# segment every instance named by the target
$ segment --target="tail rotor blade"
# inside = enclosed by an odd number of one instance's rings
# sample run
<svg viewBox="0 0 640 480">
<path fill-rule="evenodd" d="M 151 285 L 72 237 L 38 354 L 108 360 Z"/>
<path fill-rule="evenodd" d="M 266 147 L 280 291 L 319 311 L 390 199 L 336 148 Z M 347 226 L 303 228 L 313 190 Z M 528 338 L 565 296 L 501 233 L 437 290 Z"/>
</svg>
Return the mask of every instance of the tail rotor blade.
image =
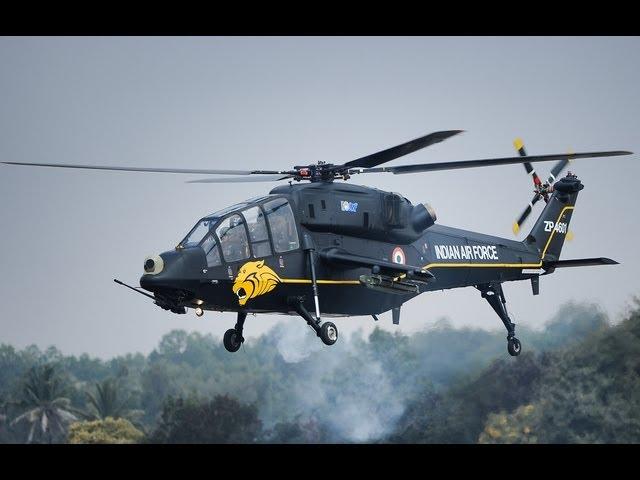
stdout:
<svg viewBox="0 0 640 480">
<path fill-rule="evenodd" d="M 566 167 L 569 163 L 569 159 L 565 159 L 558 161 L 551 170 L 549 175 L 548 178 L 547 183 L 551 184 L 554 183 L 560 174 Z"/>
<path fill-rule="evenodd" d="M 514 235 L 517 235 L 521 227 L 524 223 L 532 211 L 535 204 L 540 200 L 541 196 L 538 194 L 536 194 L 520 216 L 513 225 L 512 228 Z"/>
<path fill-rule="evenodd" d="M 535 170 L 530 162 L 526 162 L 522 165 L 524 165 L 526 172 L 532 176 L 533 182 L 535 187 L 541 186 L 541 181 Z M 513 143 L 515 148 L 518 152 L 521 157 L 526 157 L 527 155 L 523 142 L 521 138 L 516 138 Z"/>
</svg>

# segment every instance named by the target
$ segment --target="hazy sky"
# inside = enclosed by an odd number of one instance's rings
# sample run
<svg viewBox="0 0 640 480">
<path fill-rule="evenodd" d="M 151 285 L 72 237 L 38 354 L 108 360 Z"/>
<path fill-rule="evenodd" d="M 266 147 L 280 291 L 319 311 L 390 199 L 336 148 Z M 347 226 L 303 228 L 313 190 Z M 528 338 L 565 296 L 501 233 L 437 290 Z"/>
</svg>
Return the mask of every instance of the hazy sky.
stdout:
<svg viewBox="0 0 640 480">
<path fill-rule="evenodd" d="M 152 167 L 278 169 L 314 161 L 344 162 L 437 130 L 462 128 L 467 133 L 396 161 L 392 165 L 515 155 L 512 139 L 522 136 L 530 154 L 621 149 L 640 151 L 637 133 L 640 116 L 640 38 L 491 37 L 373 38 L 189 38 L 4 38 L 0 38 L 0 161 L 87 163 Z M 17 346 L 54 344 L 67 353 L 107 356 L 133 351 L 150 352 L 163 334 L 177 327 L 220 335 L 235 323 L 235 314 L 206 313 L 204 317 L 171 314 L 111 281 L 114 277 L 137 285 L 145 256 L 173 248 L 200 216 L 269 190 L 274 184 L 186 185 L 192 176 L 43 169 L 4 166 L 0 167 L 0 340 Z M 504 284 L 515 323 L 540 326 L 567 300 L 594 301 L 615 318 L 638 289 L 638 213 L 640 166 L 635 156 L 579 160 L 570 167 L 585 184 L 570 225 L 576 239 L 564 246 L 562 258 L 609 256 L 621 262 L 620 266 L 567 269 L 541 279 L 540 295 L 533 298 L 529 282 Z M 533 195 L 531 181 L 520 165 L 398 176 L 387 174 L 366 176 L 370 186 L 401 192 L 415 203 L 427 201 L 435 207 L 439 223 L 512 238 L 511 224 Z M 445 315 L 456 325 L 503 328 L 499 319 L 474 288 L 424 294 L 404 305 L 400 329 L 407 333 L 426 327 Z M 261 315 L 247 319 L 245 337 L 264 333 L 284 317 Z M 375 326 L 370 316 L 335 320 L 342 334 Z M 396 330 L 387 312 L 379 322 L 385 329 Z M 552 164 L 538 164 L 537 169 L 545 176 Z M 301 319 L 290 328 L 309 329 Z"/>
</svg>

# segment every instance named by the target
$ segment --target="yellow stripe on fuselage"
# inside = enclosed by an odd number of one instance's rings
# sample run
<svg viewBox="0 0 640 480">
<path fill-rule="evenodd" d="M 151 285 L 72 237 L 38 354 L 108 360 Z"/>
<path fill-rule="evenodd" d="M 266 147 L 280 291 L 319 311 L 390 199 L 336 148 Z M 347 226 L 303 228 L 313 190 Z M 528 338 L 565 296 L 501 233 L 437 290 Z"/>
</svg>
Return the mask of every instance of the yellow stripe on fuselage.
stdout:
<svg viewBox="0 0 640 480">
<path fill-rule="evenodd" d="M 540 268 L 550 244 L 556 232 L 555 228 L 553 229 L 549 237 L 542 252 L 541 258 L 538 263 L 431 263 L 422 267 L 423 270 L 427 270 L 431 268 L 512 268 L 518 268 L 522 269 L 527 268 Z M 566 206 L 561 211 L 556 221 L 556 225 L 567 210 L 573 210 L 575 206 Z M 403 274 L 393 279 L 396 280 L 404 278 L 407 274 Z"/>
<path fill-rule="evenodd" d="M 538 263 L 431 263 L 422 267 L 422 270 L 427 270 L 433 268 L 518 268 L 522 269 L 527 268 L 538 268 L 542 266 L 544 258 L 551 242 L 556 232 L 555 227 L 549 237 L 542 252 L 541 258 Z M 360 285 L 359 280 L 317 280 L 317 284 L 352 285 Z M 298 284 L 311 284 L 311 279 L 293 279 L 281 278 L 281 283 Z M 575 206 L 566 206 L 561 211 L 554 225 L 561 219 L 566 210 L 574 210 Z M 406 277 L 406 273 L 394 278 L 396 280 Z"/>
<path fill-rule="evenodd" d="M 360 284 L 359 280 L 317 280 L 317 284 Z M 281 283 L 296 284 L 310 284 L 313 282 L 309 279 L 293 279 L 281 278 Z"/>
</svg>

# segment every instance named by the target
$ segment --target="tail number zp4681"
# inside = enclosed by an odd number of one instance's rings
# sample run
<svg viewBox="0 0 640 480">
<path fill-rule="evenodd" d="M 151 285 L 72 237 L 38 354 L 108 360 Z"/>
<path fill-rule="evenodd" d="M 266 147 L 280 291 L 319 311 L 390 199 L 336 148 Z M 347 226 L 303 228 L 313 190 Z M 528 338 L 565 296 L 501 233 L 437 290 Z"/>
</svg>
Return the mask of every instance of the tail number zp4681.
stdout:
<svg viewBox="0 0 640 480">
<path fill-rule="evenodd" d="M 545 231 L 548 232 L 556 231 L 557 233 L 566 234 L 567 230 L 567 224 L 563 222 L 554 223 L 553 221 L 544 221 L 545 225 Z"/>
</svg>

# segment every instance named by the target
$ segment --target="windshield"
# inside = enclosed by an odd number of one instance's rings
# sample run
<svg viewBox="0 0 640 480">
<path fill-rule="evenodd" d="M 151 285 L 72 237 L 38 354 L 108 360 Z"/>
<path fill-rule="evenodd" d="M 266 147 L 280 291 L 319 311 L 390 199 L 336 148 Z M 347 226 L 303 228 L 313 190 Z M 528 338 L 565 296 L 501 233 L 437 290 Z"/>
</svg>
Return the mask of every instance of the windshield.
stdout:
<svg viewBox="0 0 640 480">
<path fill-rule="evenodd" d="M 247 206 L 247 202 L 243 202 L 230 206 L 211 214 L 199 221 L 196 225 L 179 244 L 181 247 L 190 247 L 199 245 L 200 243 L 209 231 L 213 231 L 213 228 L 220 218 L 229 213 L 243 208 Z"/>
<path fill-rule="evenodd" d="M 249 243 L 251 242 L 254 257 L 265 257 L 272 253 L 264 215 L 259 206 L 250 204 L 266 200 L 273 195 L 262 195 L 220 210 L 200 220 L 179 244 L 182 248 L 201 246 L 207 255 L 208 260 L 212 265 L 220 262 L 218 246 L 222 249 L 223 258 L 228 262 L 249 258 Z M 280 253 L 299 248 L 295 222 L 291 209 L 286 199 L 277 198 L 264 204 L 265 213 L 269 221 L 274 243 L 275 250 Z M 221 220 L 226 215 L 241 211 L 244 218 L 236 214 Z M 245 220 L 250 236 L 250 240 L 246 237 Z"/>
<path fill-rule="evenodd" d="M 183 247 L 197 246 L 201 242 L 204 237 L 214 226 L 218 219 L 216 218 L 208 218 L 200 221 L 179 244 Z"/>
</svg>

